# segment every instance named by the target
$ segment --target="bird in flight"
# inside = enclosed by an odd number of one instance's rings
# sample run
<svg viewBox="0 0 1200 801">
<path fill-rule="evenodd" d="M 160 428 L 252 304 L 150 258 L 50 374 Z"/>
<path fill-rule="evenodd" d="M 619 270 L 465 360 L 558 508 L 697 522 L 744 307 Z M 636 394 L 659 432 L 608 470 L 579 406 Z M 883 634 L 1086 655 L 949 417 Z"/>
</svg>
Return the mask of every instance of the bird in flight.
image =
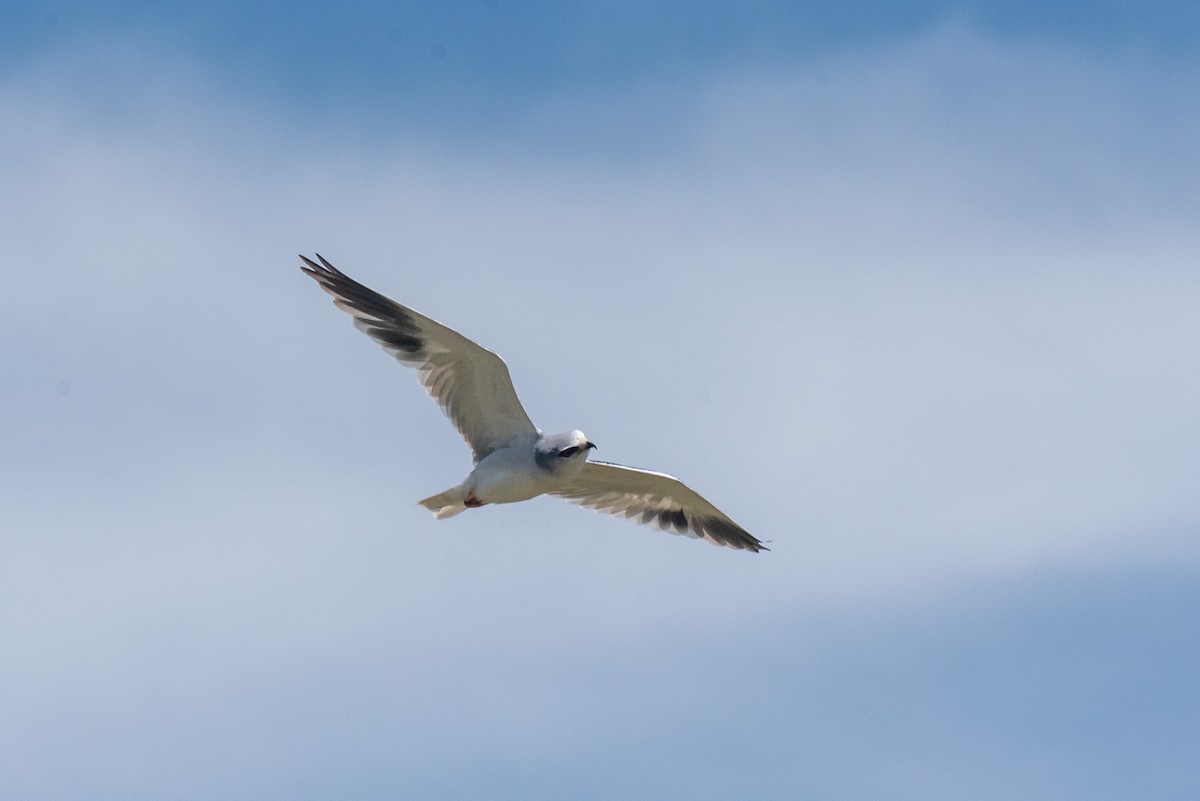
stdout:
<svg viewBox="0 0 1200 801">
<path fill-rule="evenodd" d="M 580 430 L 549 435 L 536 428 L 520 403 L 503 359 L 457 332 L 352 280 L 318 254 L 316 263 L 301 254 L 301 268 L 334 298 L 334 305 L 353 316 L 354 324 L 402 363 L 417 369 L 420 381 L 445 412 L 473 451 L 475 467 L 462 483 L 418 502 L 441 519 L 487 504 L 519 502 L 547 493 L 589 508 L 731 548 L 753 551 L 767 550 L 764 545 L 709 502 L 672 475 L 588 459 L 595 446 Z"/>
</svg>

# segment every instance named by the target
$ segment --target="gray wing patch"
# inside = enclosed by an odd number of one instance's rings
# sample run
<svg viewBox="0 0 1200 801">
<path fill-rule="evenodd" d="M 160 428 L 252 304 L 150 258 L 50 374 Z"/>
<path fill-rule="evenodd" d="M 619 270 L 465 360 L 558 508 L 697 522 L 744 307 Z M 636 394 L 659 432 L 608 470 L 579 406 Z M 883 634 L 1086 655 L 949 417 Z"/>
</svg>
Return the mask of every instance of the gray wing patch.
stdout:
<svg viewBox="0 0 1200 801">
<path fill-rule="evenodd" d="M 472 449 L 476 463 L 493 451 L 523 437 L 536 437 L 537 431 L 517 397 L 506 365 L 500 357 L 453 330 L 398 303 L 348 277 L 318 254 L 317 263 L 301 255 L 303 270 L 334 298 L 334 304 L 353 317 L 355 326 L 379 343 L 400 362 L 418 369 L 421 382 L 446 413 Z"/>
<path fill-rule="evenodd" d="M 676 478 L 667 474 L 598 461 L 587 462 L 580 475 L 565 487 L 549 493 L 596 511 L 622 517 L 666 531 L 706 540 L 716 545 L 752 551 L 769 550 L 758 540 L 704 498 Z"/>
</svg>

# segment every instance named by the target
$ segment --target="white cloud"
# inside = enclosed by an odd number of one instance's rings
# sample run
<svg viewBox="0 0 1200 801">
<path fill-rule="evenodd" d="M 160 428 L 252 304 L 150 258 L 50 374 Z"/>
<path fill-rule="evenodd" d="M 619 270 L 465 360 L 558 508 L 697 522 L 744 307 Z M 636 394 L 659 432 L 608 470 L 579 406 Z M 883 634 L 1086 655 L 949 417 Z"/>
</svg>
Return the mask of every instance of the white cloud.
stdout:
<svg viewBox="0 0 1200 801">
<path fill-rule="evenodd" d="M 56 101 L 54 70 L 34 72 L 39 97 L 15 81 L 4 88 L 10 164 L 25 167 L 6 239 L 23 265 L 5 304 L 9 329 L 36 332 L 17 401 L 36 407 L 40 438 L 71 430 L 78 449 L 102 448 L 95 465 L 152 456 L 145 470 L 188 470 L 207 460 L 223 475 L 232 449 L 256 445 L 291 454 L 298 425 L 324 420 L 342 446 L 421 493 L 454 480 L 464 467 L 453 436 L 415 388 L 321 304 L 290 266 L 292 251 L 318 249 L 367 281 L 447 320 L 508 356 L 527 402 L 547 427 L 588 426 L 610 457 L 678 470 L 776 544 L 773 566 L 832 561 L 828 592 L 853 594 L 984 570 L 1145 550 L 1146 528 L 1185 525 L 1197 515 L 1185 477 L 1197 465 L 1184 443 L 1194 434 L 1196 327 L 1186 301 L 1196 293 L 1193 234 L 1183 225 L 1197 199 L 1157 180 L 1196 148 L 1176 136 L 1179 152 L 1158 154 L 1144 142 L 1174 138 L 1160 129 L 1189 120 L 1137 118 L 1154 75 L 1119 75 L 1059 53 L 1003 49 L 953 29 L 883 56 L 832 59 L 813 75 L 734 76 L 710 94 L 690 142 L 659 162 L 585 163 L 422 150 L 406 140 L 364 148 L 332 140 L 322 120 L 276 120 L 200 88 L 167 97 L 177 65 L 128 91 L 141 93 L 124 123 L 100 122 Z M 892 581 L 854 579 L 873 552 Z M 527 303 L 536 311 L 513 319 L 490 312 Z M 403 451 L 429 454 L 435 479 Z M 355 420 L 341 432 L 331 408 Z M 64 417 L 89 402 L 93 416 Z"/>
<path fill-rule="evenodd" d="M 1196 494 L 1200 344 L 1194 191 L 1170 176 L 1195 173 L 1194 117 L 1166 109 L 1182 90 L 1151 72 L 1119 74 L 1061 53 L 1004 49 L 954 30 L 880 57 L 832 59 L 813 74 L 734 75 L 708 95 L 691 136 L 669 155 L 596 160 L 432 149 L 404 139 L 364 145 L 347 122 L 283 119 L 216 94 L 178 64 L 123 77 L 136 106 L 105 120 L 95 107 L 81 113 L 54 66 L 0 84 L 0 163 L 10 175 L 0 232 L 11 265 L 2 300 L 7 409 L 24 424 L 6 435 L 0 480 L 21 493 L 6 509 L 0 571 L 7 678 L 27 691 L 21 721 L 32 726 L 48 698 L 65 717 L 80 705 L 99 718 L 85 738 L 115 726 L 135 747 L 146 735 L 123 709 L 161 734 L 173 723 L 143 706 L 148 698 L 180 713 L 199 734 L 170 734 L 178 747 L 266 726 L 255 703 L 285 707 L 292 689 L 369 707 L 359 688 L 322 690 L 324 663 L 336 663 L 447 739 L 454 735 L 438 704 L 471 705 L 485 738 L 514 718 L 554 719 L 557 698 L 536 685 L 557 667 L 723 638 L 749 625 L 941 598 L 966 584 L 1063 565 L 1089 569 L 1138 561 L 1195 563 Z M 545 501 L 435 523 L 412 502 L 461 478 L 468 454 L 411 378 L 363 339 L 294 267 L 294 252 L 318 250 L 365 282 L 454 325 L 506 356 L 532 414 L 548 428 L 584 427 L 608 458 L 678 472 L 774 547 L 753 558 L 641 529 Z M 286 763 L 278 743 L 250 753 Z"/>
</svg>

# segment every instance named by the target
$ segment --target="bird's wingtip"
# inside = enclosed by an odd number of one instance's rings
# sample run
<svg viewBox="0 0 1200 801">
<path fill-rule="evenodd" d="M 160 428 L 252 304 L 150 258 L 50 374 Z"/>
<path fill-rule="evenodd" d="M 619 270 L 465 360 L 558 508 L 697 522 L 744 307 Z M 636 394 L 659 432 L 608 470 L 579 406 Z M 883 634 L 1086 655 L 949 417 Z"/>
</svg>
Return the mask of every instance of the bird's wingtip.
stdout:
<svg viewBox="0 0 1200 801">
<path fill-rule="evenodd" d="M 316 261 L 303 254 L 297 254 L 303 263 L 300 268 L 311 275 L 330 275 L 343 276 L 343 274 L 319 253 L 315 253 Z"/>
</svg>

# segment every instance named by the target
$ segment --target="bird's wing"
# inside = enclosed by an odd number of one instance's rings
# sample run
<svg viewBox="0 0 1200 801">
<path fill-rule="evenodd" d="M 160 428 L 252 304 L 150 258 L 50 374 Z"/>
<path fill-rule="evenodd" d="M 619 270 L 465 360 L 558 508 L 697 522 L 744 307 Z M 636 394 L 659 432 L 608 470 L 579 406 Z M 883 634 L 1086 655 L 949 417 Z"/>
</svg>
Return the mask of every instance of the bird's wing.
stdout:
<svg viewBox="0 0 1200 801">
<path fill-rule="evenodd" d="M 378 342 L 400 362 L 418 369 L 421 382 L 446 413 L 472 449 L 476 463 L 493 451 L 523 437 L 536 436 L 537 431 L 517 397 L 506 365 L 499 356 L 443 325 L 387 298 L 346 276 L 318 254 L 319 264 L 303 256 L 302 269 L 333 297 L 335 305 L 353 316 L 355 326 Z"/>
<path fill-rule="evenodd" d="M 760 542 L 700 495 L 671 475 L 603 462 L 588 462 L 579 475 L 566 486 L 549 493 L 594 510 L 633 519 L 637 522 L 654 525 L 666 531 L 702 538 L 718 545 L 753 551 L 768 550 Z"/>
</svg>

